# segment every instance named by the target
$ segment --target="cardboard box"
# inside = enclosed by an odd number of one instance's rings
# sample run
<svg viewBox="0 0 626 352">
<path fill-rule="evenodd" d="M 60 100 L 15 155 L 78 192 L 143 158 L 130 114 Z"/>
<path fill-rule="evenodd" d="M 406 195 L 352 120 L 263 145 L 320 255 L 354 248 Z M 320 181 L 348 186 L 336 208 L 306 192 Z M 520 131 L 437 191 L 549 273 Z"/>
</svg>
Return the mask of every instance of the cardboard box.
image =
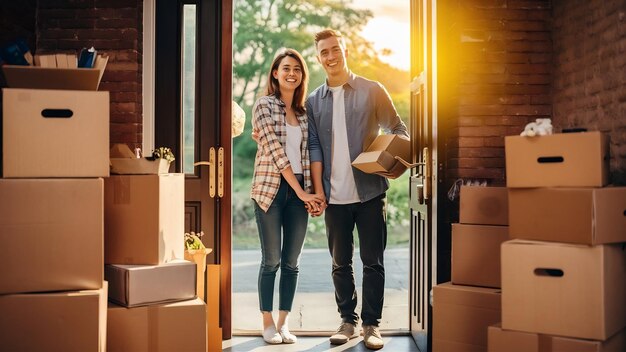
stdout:
<svg viewBox="0 0 626 352">
<path fill-rule="evenodd" d="M 101 288 L 103 277 L 103 179 L 0 179 L 0 268 L 0 294 L 26 292 L 60 291 Z"/>
<path fill-rule="evenodd" d="M 109 92 L 20 89 L 12 89 L 4 88 L 3 93 L 3 177 L 8 178 L 80 177 L 105 177 L 109 175 Z"/>
<path fill-rule="evenodd" d="M 138 157 L 126 144 L 115 143 L 111 148 L 109 152 L 110 156 L 111 174 L 163 174 L 169 172 L 170 164 L 167 160 L 161 158 L 155 159 L 152 156 L 150 159 Z"/>
<path fill-rule="evenodd" d="M 557 134 L 537 137 L 505 136 L 506 170 L 507 186 L 512 188 L 535 187 L 602 187 L 608 183 L 609 141 L 608 136 L 599 132 L 587 132 L 583 133 L 575 133 Z"/>
<path fill-rule="evenodd" d="M 499 323 L 488 327 L 488 352 L 621 352 L 626 351 L 626 330 L 623 330 L 605 341 L 598 341 L 578 339 L 509 330 L 503 330 Z"/>
<path fill-rule="evenodd" d="M 433 351 L 446 352 L 485 351 L 487 347 L 487 327 L 500 321 L 501 313 L 501 295 L 499 289 L 454 285 L 450 283 L 445 283 L 433 287 Z"/>
<path fill-rule="evenodd" d="M 502 325 L 503 329 L 596 340 L 605 340 L 626 326 L 626 253 L 622 245 L 610 245 L 588 246 L 560 243 L 514 240 L 505 242 L 502 246 Z"/>
<path fill-rule="evenodd" d="M 184 259 L 184 174 L 164 174 L 162 175 L 131 175 L 127 176 L 113 175 L 105 180 L 105 264 L 131 264 L 154 265 L 162 264 L 177 259 Z"/>
<path fill-rule="evenodd" d="M 509 189 L 510 233 L 512 238 L 574 243 L 594 245 L 608 243 L 626 242 L 626 187 L 609 187 L 605 188 L 557 188 Z"/>
<path fill-rule="evenodd" d="M 129 175 L 134 174 L 165 174 L 169 172 L 170 164 L 167 160 L 161 159 L 149 160 L 145 158 L 111 158 L 110 161 L 111 168 L 110 169 L 111 174 L 125 174 Z"/>
<path fill-rule="evenodd" d="M 61 68 L 30 66 L 4 65 L 2 67 L 8 87 L 15 88 L 48 89 L 73 90 L 88 90 L 95 91 L 97 90 L 106 66 L 108 60 L 108 56 L 100 56 L 97 62 L 96 68 Z"/>
<path fill-rule="evenodd" d="M 0 295 L 0 345 L 3 351 L 28 351 L 71 352 L 96 351 L 103 352 L 107 351 L 106 346 L 107 323 L 106 282 L 101 290 L 44 293 Z"/>
<path fill-rule="evenodd" d="M 133 307 L 150 304 L 180 301 L 196 298 L 196 264 L 182 260 L 159 265 L 105 265 L 105 278 L 109 283 L 109 299 L 117 304 L 127 307 Z"/>
<path fill-rule="evenodd" d="M 110 303 L 108 308 L 107 339 L 107 347 L 109 351 L 122 352 L 170 352 L 175 351 L 196 352 L 207 352 L 206 306 L 201 299 L 160 305 L 156 305 L 133 308 L 125 308 Z"/>
<path fill-rule="evenodd" d="M 464 224 L 452 224 L 452 267 L 451 272 L 452 283 L 459 285 L 464 285 L 481 286 L 498 288 L 501 286 L 500 273 L 500 245 L 509 239 L 507 226 L 472 225 Z"/>
<path fill-rule="evenodd" d="M 460 217 L 459 222 L 465 224 L 496 225 L 508 225 L 508 219 L 509 215 L 508 208 L 508 192 L 506 187 L 489 187 L 467 186 L 462 186 L 460 193 Z"/>
<path fill-rule="evenodd" d="M 393 157 L 398 156 L 410 163 L 411 159 L 411 146 L 410 141 L 394 134 L 387 134 L 377 136 L 370 146 L 353 161 L 352 165 L 358 169 L 366 173 L 386 172 L 392 169 L 399 162 Z"/>
</svg>

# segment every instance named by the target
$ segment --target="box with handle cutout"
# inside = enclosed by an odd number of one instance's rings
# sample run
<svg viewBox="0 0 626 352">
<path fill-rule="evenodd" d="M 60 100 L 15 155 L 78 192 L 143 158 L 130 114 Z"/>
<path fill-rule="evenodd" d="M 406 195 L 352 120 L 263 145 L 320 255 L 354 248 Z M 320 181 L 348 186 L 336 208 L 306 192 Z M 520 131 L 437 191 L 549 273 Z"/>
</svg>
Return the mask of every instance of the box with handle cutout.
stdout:
<svg viewBox="0 0 626 352">
<path fill-rule="evenodd" d="M 507 187 L 512 188 L 537 187 L 601 187 L 608 184 L 609 140 L 608 135 L 597 132 L 566 133 L 535 137 L 505 136 L 505 150 Z"/>
<path fill-rule="evenodd" d="M 626 326 L 626 280 L 626 250 L 622 244 L 613 244 L 592 246 L 547 242 L 519 240 L 513 240 L 503 243 L 501 248 L 502 272 L 502 329 L 595 340 L 605 340 Z"/>
<path fill-rule="evenodd" d="M 3 88 L 3 95 L 3 159 L 3 178 L 78 177 L 109 177 L 109 91 L 81 91 Z"/>
</svg>

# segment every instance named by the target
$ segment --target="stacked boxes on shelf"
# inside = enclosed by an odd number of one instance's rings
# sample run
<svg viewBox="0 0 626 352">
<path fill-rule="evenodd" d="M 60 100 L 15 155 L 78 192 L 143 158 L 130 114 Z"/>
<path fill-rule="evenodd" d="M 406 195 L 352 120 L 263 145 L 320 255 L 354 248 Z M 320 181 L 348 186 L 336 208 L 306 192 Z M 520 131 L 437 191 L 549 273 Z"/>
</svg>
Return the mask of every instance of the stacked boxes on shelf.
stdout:
<svg viewBox="0 0 626 352">
<path fill-rule="evenodd" d="M 489 326 L 499 321 L 501 313 L 500 274 L 500 245 L 508 239 L 508 211 L 507 188 L 501 187 L 462 186 L 460 196 L 460 223 L 452 225 L 452 282 L 437 285 L 433 290 L 433 343 L 434 351 L 487 351 L 487 330 Z"/>
<path fill-rule="evenodd" d="M 110 284 L 109 297 L 107 343 L 111 351 L 207 351 L 207 332 L 206 305 L 200 298 L 196 298 L 196 264 L 184 260 L 184 173 L 141 174 L 113 175 L 105 180 L 104 189 L 105 231 L 105 277 Z"/>
<path fill-rule="evenodd" d="M 509 193 L 510 240 L 502 245 L 502 323 L 489 328 L 489 351 L 521 351 L 522 345 L 525 351 L 562 351 L 567 350 L 626 351 L 626 216 L 626 187 L 608 187 L 608 137 L 599 132 L 585 132 L 528 138 L 513 136 L 505 138 L 507 177 Z"/>
<path fill-rule="evenodd" d="M 0 273 L 0 346 L 7 351 L 106 351 L 107 286 L 103 278 L 103 177 L 108 176 L 109 112 L 109 92 L 78 90 L 64 81 L 57 83 L 56 89 L 39 89 L 35 81 L 30 88 L 3 88 L 2 155 L 3 176 L 0 180 L 0 265 L 3 269 Z"/>
</svg>

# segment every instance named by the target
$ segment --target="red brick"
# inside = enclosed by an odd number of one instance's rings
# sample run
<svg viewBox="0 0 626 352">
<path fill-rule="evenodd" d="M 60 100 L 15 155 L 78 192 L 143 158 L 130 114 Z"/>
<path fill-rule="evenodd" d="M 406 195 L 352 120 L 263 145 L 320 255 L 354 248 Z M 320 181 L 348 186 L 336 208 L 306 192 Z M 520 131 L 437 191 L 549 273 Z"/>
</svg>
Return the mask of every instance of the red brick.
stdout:
<svg viewBox="0 0 626 352">
<path fill-rule="evenodd" d="M 507 3 L 508 7 L 514 9 L 520 8 L 523 9 L 530 9 L 534 10 L 549 9 L 551 8 L 551 1 L 545 0 L 509 0 Z"/>
<path fill-rule="evenodd" d="M 113 113 L 113 111 L 110 115 L 110 119 L 111 123 L 141 123 L 141 115 L 134 112 L 130 113 L 118 112 Z"/>
<path fill-rule="evenodd" d="M 484 148 L 458 148 L 458 158 L 487 158 L 500 157 L 504 157 L 505 153 L 504 152 L 504 148 L 488 148 L 482 147 Z"/>
<path fill-rule="evenodd" d="M 551 65 L 547 64 L 534 64 L 527 63 L 523 64 L 507 64 L 506 69 L 508 73 L 517 74 L 549 74 L 553 71 Z"/>
<path fill-rule="evenodd" d="M 72 9 L 85 8 L 89 8 L 94 6 L 94 0 L 74 0 L 70 1 L 64 0 L 39 0 L 39 5 L 40 9 Z"/>
<path fill-rule="evenodd" d="M 44 20 L 49 18 L 62 19 L 72 19 L 76 18 L 76 11 L 72 9 L 64 8 L 49 8 L 41 7 L 45 1 L 39 3 L 40 7 L 38 13 L 38 17 Z"/>
<path fill-rule="evenodd" d="M 134 18 L 115 18 L 113 19 L 95 19 L 94 23 L 94 27 L 99 28 L 115 28 L 113 29 L 122 28 L 126 28 L 137 27 L 139 24 L 138 19 Z"/>
<path fill-rule="evenodd" d="M 106 70 L 103 76 L 103 80 L 110 82 L 118 81 L 119 82 L 136 81 L 138 78 L 138 72 L 130 70 L 128 71 Z"/>
<path fill-rule="evenodd" d="M 484 168 L 480 169 L 468 168 L 461 168 L 457 170 L 458 177 L 462 178 L 483 179 L 488 179 L 503 180 L 504 178 L 505 172 L 504 168 Z"/>
<path fill-rule="evenodd" d="M 490 126 L 516 126 L 525 125 L 528 121 L 528 116 L 491 116 L 489 117 L 485 117 L 484 122 L 485 120 L 485 125 Z"/>
<path fill-rule="evenodd" d="M 458 141 L 458 146 L 461 147 L 481 147 L 485 146 L 484 139 L 485 138 L 479 137 L 481 138 L 475 137 L 460 137 L 456 140 Z"/>
<path fill-rule="evenodd" d="M 502 136 L 506 135 L 506 126 L 483 126 L 479 127 L 459 127 L 459 136 L 468 137 L 483 137 Z"/>
<path fill-rule="evenodd" d="M 459 119 L 459 123 L 458 121 L 459 126 L 482 126 L 483 124 L 483 119 L 480 117 L 474 117 L 460 116 Z"/>
<path fill-rule="evenodd" d="M 505 27 L 506 30 L 519 31 L 550 31 L 549 23 L 545 21 L 507 21 Z"/>
<path fill-rule="evenodd" d="M 95 0 L 95 7 L 98 8 L 106 7 L 109 8 L 139 8 L 142 6 L 142 2 L 137 0 Z"/>
<path fill-rule="evenodd" d="M 137 104 L 133 102 L 127 102 L 121 103 L 115 102 L 111 102 L 110 105 L 110 111 L 112 114 L 115 113 L 132 113 L 136 112 L 137 108 Z"/>
<path fill-rule="evenodd" d="M 504 136 L 500 136 L 502 137 L 485 137 L 483 141 L 484 141 L 484 146 L 489 147 L 504 147 Z"/>
</svg>

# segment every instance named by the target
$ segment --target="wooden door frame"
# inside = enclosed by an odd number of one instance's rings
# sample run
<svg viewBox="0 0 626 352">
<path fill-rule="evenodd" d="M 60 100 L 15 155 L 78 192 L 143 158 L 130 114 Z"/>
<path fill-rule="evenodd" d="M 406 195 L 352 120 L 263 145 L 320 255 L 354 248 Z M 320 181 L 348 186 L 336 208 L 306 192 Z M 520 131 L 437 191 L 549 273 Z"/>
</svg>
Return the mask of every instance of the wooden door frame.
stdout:
<svg viewBox="0 0 626 352">
<path fill-rule="evenodd" d="M 224 149 L 225 160 L 229 161 L 224 164 L 224 197 L 217 201 L 222 203 L 218 207 L 219 235 L 220 251 L 219 255 L 220 273 L 220 320 L 222 325 L 223 339 L 230 339 L 232 335 L 232 216 L 232 95 L 232 84 L 233 66 L 232 62 L 233 52 L 233 0 L 221 0 L 221 36 L 219 40 L 221 49 L 220 88 L 220 111 L 221 117 L 218 121 L 220 136 L 220 144 Z"/>
<path fill-rule="evenodd" d="M 411 193 L 411 217 L 412 221 L 411 240 L 410 315 L 410 331 L 418 347 L 432 350 L 432 287 L 437 283 L 439 240 L 437 233 L 439 212 L 438 191 L 438 137 L 437 72 L 437 0 L 411 0 L 411 59 L 412 95 L 416 92 L 420 97 L 411 97 L 411 129 L 413 161 L 428 163 L 431 172 L 426 172 L 425 167 L 412 171 L 410 191 L 416 193 L 412 188 L 420 183 L 418 173 L 427 175 L 422 178 L 423 191 L 431 196 L 413 210 L 414 198 Z M 419 227 L 422 215 L 425 219 L 424 238 L 413 238 L 420 234 L 420 230 L 412 227 Z M 423 147 L 428 147 L 430 157 L 425 157 Z M 424 308 L 421 322 L 418 316 L 419 308 Z M 414 328 L 414 318 L 419 319 L 415 323 L 424 328 Z M 426 258 L 416 258 L 422 253 Z M 413 176 L 418 178 L 413 183 Z M 419 251 L 420 245 L 425 248 Z"/>
<path fill-rule="evenodd" d="M 208 55 L 216 55 L 210 59 L 219 66 L 210 74 L 201 66 L 199 80 L 215 80 L 218 108 L 213 110 L 202 96 L 199 100 L 198 105 L 204 117 L 212 110 L 220 114 L 215 118 L 216 143 L 215 148 L 223 147 L 224 161 L 223 169 L 224 175 L 223 198 L 215 198 L 214 214 L 209 215 L 203 214 L 203 223 L 207 222 L 206 218 L 214 217 L 216 224 L 215 245 L 214 243 L 215 264 L 220 264 L 220 319 L 223 339 L 230 339 L 232 335 L 231 299 L 232 283 L 231 277 L 232 249 L 231 241 L 232 219 L 232 137 L 231 133 L 232 69 L 232 10 L 232 0 L 198 0 L 202 5 L 199 10 L 205 12 L 199 16 L 207 18 L 212 11 L 218 11 L 216 24 L 199 24 L 200 28 L 214 26 L 215 30 L 201 33 L 198 39 L 205 43 L 210 41 L 217 52 L 210 53 L 205 45 L 201 45 L 198 52 L 205 60 L 198 65 L 206 65 Z M 179 148 L 180 125 L 178 118 L 157 118 L 158 114 L 165 114 L 169 116 L 179 116 L 180 107 L 178 102 L 163 104 L 163 102 L 172 100 L 167 94 L 180 91 L 178 75 L 175 68 L 165 75 L 167 81 L 160 80 L 159 85 L 167 84 L 172 88 L 167 91 L 156 89 L 156 73 L 159 67 L 179 68 L 180 58 L 175 53 L 179 51 L 175 44 L 168 43 L 169 54 L 163 54 L 162 48 L 155 49 L 156 35 L 175 36 L 170 33 L 162 33 L 156 25 L 156 5 L 151 3 L 145 16 L 152 17 L 143 21 L 149 25 L 144 30 L 150 32 L 144 38 L 148 37 L 148 49 L 144 54 L 157 56 L 157 49 L 161 53 L 158 63 L 151 58 L 149 64 L 155 63 L 155 70 L 143 73 L 151 76 L 143 82 L 149 82 L 154 86 L 144 86 L 144 94 L 154 94 L 154 100 L 146 99 L 155 105 L 160 104 L 154 116 L 146 116 L 149 129 L 154 131 L 154 141 L 160 145 L 171 146 L 176 156 Z M 208 161 L 208 151 L 197 147 L 196 154 Z M 180 161 L 176 160 L 175 169 L 178 173 L 182 168 Z M 151 136 L 146 139 L 151 142 Z"/>
</svg>

